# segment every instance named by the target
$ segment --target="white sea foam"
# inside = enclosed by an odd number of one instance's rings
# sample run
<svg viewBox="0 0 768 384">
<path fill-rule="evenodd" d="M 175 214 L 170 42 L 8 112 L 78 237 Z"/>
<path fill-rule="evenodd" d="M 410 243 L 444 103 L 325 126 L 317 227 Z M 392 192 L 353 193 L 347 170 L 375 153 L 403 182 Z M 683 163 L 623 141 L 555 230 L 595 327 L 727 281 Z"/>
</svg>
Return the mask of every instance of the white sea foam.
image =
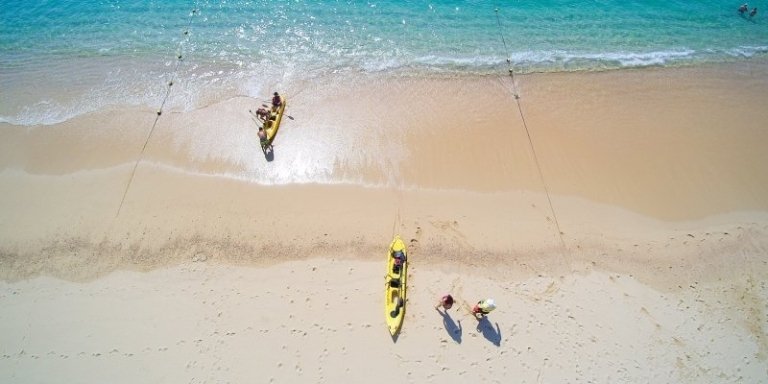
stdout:
<svg viewBox="0 0 768 384">
<path fill-rule="evenodd" d="M 756 55 L 768 53 L 768 46 L 739 46 L 741 47 L 734 48 L 726 51 L 726 53 L 732 56 L 737 57 L 741 57 L 750 58 Z"/>
<path fill-rule="evenodd" d="M 544 70 L 555 70 L 572 65 L 576 69 L 605 68 L 625 68 L 662 65 L 693 58 L 698 52 L 688 49 L 657 51 L 637 53 L 633 52 L 607 52 L 603 53 L 571 52 L 562 50 L 544 51 L 533 51 L 521 52 L 511 55 L 512 65 L 522 65 L 529 68 Z"/>
<path fill-rule="evenodd" d="M 174 78 L 175 84 L 164 108 L 187 111 L 236 95 L 258 96 L 265 88 L 265 84 L 285 86 L 297 81 L 305 81 L 332 73 L 360 72 L 372 74 L 409 73 L 420 76 L 449 73 L 462 74 L 489 74 L 498 73 L 507 66 L 505 57 L 490 55 L 426 55 L 410 57 L 406 55 L 388 55 L 383 52 L 375 57 L 368 53 L 352 51 L 350 57 L 338 52 L 336 58 L 310 62 L 296 61 L 274 63 L 266 58 L 216 62 L 193 60 L 183 63 L 178 72 L 174 73 L 174 61 L 170 60 L 158 67 L 142 63 L 125 62 L 115 69 L 107 70 L 96 64 L 84 69 L 74 64 L 47 69 L 38 67 L 21 76 L 28 76 L 22 81 L 12 81 L 0 95 L 0 122 L 26 126 L 56 124 L 84 114 L 122 106 L 145 107 L 153 110 L 159 108 L 166 94 L 168 81 Z M 715 61 L 733 58 L 751 58 L 768 53 L 768 45 L 745 45 L 726 50 L 706 50 L 680 49 L 643 52 L 580 52 L 564 50 L 537 50 L 513 52 L 510 57 L 511 65 L 520 72 L 545 72 L 599 69 L 613 69 L 684 64 L 690 62 Z M 83 80 L 44 81 L 50 77 Z M 110 61 L 102 66 L 114 65 L 116 61 Z M 310 53 L 308 57 L 316 57 L 317 53 Z"/>
</svg>

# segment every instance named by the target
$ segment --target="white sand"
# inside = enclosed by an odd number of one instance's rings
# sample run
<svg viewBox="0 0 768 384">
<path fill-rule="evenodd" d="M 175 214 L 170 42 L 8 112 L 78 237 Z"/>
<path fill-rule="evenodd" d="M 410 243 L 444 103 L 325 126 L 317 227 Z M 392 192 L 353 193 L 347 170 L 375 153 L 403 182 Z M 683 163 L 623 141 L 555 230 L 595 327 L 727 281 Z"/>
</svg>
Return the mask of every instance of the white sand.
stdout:
<svg viewBox="0 0 768 384">
<path fill-rule="evenodd" d="M 231 267 L 195 262 L 147 273 L 119 272 L 89 283 L 69 283 L 45 277 L 0 286 L 3 311 L 0 317 L 0 379 L 4 382 L 99 382 L 122 383 L 153 382 L 227 383 L 254 382 L 415 382 L 464 382 L 468 380 L 503 383 L 582 382 L 618 383 L 653 382 L 681 382 L 760 383 L 768 371 L 764 298 L 768 295 L 766 283 L 747 277 L 726 282 L 694 283 L 672 292 L 660 292 L 627 275 L 593 271 L 558 278 L 538 277 L 512 282 L 471 274 L 438 272 L 420 264 L 416 255 L 412 260 L 410 292 L 403 332 L 395 344 L 384 327 L 382 299 L 383 263 L 343 260 L 313 259 L 265 268 Z M 458 305 L 445 318 L 432 308 L 439 293 L 449 290 L 465 302 L 492 295 L 500 307 L 479 324 Z"/>
</svg>

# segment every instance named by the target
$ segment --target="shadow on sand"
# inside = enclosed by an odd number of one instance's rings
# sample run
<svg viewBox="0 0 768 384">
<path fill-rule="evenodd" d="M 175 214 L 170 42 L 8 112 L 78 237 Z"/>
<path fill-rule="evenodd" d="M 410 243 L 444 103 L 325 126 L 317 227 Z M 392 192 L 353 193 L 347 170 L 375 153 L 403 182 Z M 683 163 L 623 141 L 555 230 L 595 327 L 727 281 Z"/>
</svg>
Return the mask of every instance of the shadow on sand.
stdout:
<svg viewBox="0 0 768 384">
<path fill-rule="evenodd" d="M 498 323 L 495 323 L 495 328 L 490 322 L 486 316 L 478 320 L 477 331 L 481 333 L 486 339 L 498 347 L 501 342 L 501 336 L 500 329 Z"/>
<path fill-rule="evenodd" d="M 267 162 L 272 162 L 274 159 L 274 147 L 272 146 L 268 149 L 263 151 L 264 153 L 265 158 Z"/>
<path fill-rule="evenodd" d="M 448 311 L 442 312 L 438 309 L 436 309 L 438 313 L 442 316 L 444 325 L 447 332 L 456 343 L 461 344 L 462 340 L 462 327 L 459 319 L 455 322 L 447 312 Z"/>
</svg>

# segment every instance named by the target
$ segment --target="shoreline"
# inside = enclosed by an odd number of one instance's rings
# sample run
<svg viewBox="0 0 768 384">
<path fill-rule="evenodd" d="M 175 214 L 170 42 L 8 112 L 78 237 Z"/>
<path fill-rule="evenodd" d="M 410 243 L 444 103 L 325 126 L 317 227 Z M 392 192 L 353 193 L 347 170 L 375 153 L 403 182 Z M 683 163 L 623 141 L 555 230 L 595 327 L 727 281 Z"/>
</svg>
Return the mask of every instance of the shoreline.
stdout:
<svg viewBox="0 0 768 384">
<path fill-rule="evenodd" d="M 337 78 L 356 78 L 371 81 L 382 79 L 393 82 L 418 80 L 443 81 L 462 81 L 504 77 L 509 69 L 501 64 L 481 71 L 463 70 L 434 71 L 427 68 L 418 70 L 404 68 L 369 72 L 364 70 L 322 71 L 310 70 L 299 74 L 271 73 L 260 78 L 257 71 L 211 83 L 204 81 L 205 74 L 221 71 L 230 72 L 238 66 L 216 67 L 214 63 L 207 63 L 197 70 L 203 73 L 187 73 L 188 79 L 178 79 L 175 86 L 176 91 L 166 108 L 175 112 L 190 113 L 227 100 L 242 97 L 257 99 L 263 94 L 268 95 L 275 87 L 283 89 L 287 94 L 301 94 L 317 83 L 327 83 Z M 114 83 L 90 84 L 90 97 L 83 84 L 71 84 L 67 79 L 54 81 L 55 85 L 40 91 L 48 92 L 50 98 L 36 101 L 32 98 L 27 106 L 19 106 L 24 113 L 0 117 L 0 125 L 31 127 L 55 126 L 105 111 L 118 111 L 129 109 L 155 111 L 167 88 L 163 80 L 146 85 L 151 90 L 146 101 L 137 97 L 143 90 L 134 83 L 142 79 L 129 78 L 122 86 Z M 768 69 L 768 55 L 755 57 L 735 57 L 723 60 L 640 66 L 539 70 L 528 71 L 518 66 L 512 68 L 518 78 L 545 76 L 584 76 L 606 74 L 633 74 L 637 72 L 691 72 L 702 71 L 713 72 L 730 71 L 747 72 L 761 77 Z M 111 75 L 89 67 L 93 58 L 77 58 L 86 62 L 72 65 L 80 70 L 84 66 L 106 78 Z M 150 60 L 156 67 L 150 70 L 157 76 L 163 76 L 162 69 L 167 69 L 167 65 L 157 62 L 157 58 Z M 13 92 L 23 84 L 35 83 L 35 79 L 21 80 L 10 78 Z M 32 96 L 28 90 L 20 88 L 17 92 L 28 98 Z M 109 57 L 105 68 L 112 68 L 113 61 L 120 59 Z M 140 60 L 136 65 L 143 67 L 148 65 L 148 61 Z M 110 94 L 119 94 L 119 99 L 108 99 Z M 201 90 L 211 88 L 210 94 Z M 82 111 L 75 111 L 80 103 Z M 28 114 L 37 110 L 37 116 Z M 283 78 L 276 81 L 270 78 Z M 95 97 L 104 100 L 94 101 Z M 72 88 L 79 90 L 73 93 Z"/>
</svg>

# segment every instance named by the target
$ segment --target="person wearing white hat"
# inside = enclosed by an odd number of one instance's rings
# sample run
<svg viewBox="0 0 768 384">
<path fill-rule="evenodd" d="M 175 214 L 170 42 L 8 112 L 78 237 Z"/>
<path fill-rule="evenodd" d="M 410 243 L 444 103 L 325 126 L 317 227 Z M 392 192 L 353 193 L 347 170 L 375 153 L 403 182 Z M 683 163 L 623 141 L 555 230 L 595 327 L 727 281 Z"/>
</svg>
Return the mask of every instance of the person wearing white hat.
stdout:
<svg viewBox="0 0 768 384">
<path fill-rule="evenodd" d="M 490 298 L 478 302 L 471 311 L 477 318 L 481 318 L 488 314 L 496 308 L 494 300 Z"/>
</svg>

